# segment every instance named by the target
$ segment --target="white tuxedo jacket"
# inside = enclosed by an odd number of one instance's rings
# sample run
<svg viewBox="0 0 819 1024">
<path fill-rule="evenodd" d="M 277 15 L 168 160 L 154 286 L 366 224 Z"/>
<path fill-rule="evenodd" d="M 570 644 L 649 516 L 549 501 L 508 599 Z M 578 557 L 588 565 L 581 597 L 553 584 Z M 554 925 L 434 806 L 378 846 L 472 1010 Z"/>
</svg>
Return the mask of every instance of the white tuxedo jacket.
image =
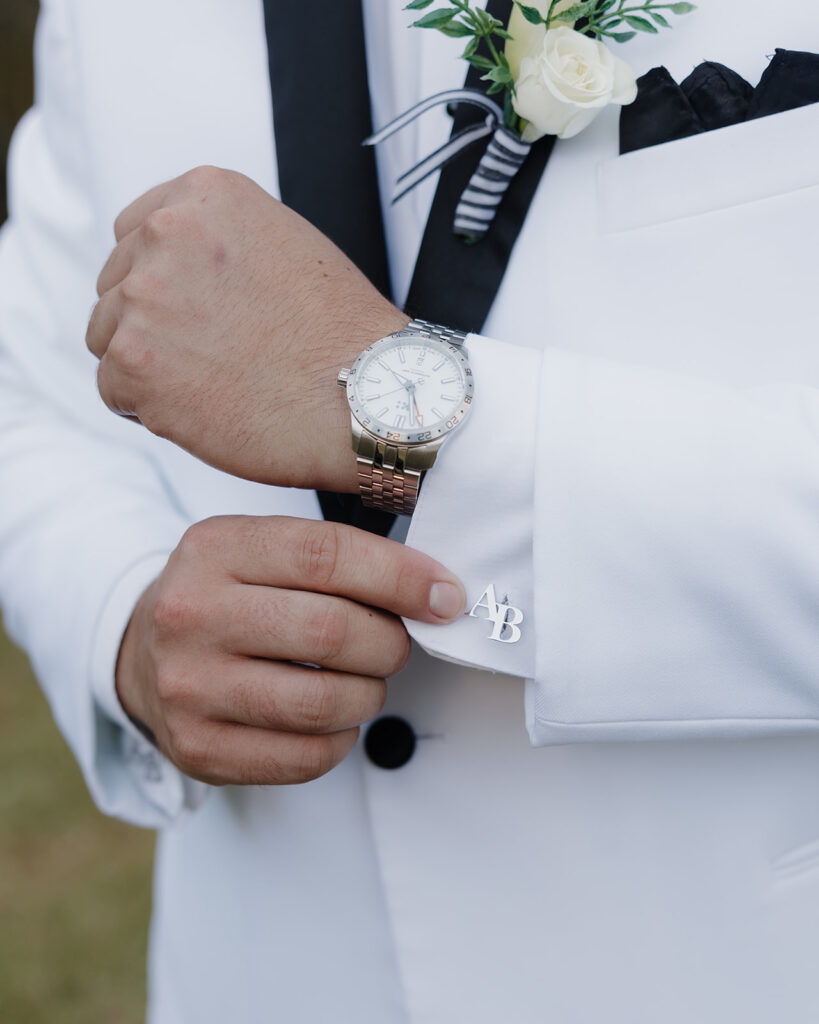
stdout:
<svg viewBox="0 0 819 1024">
<path fill-rule="evenodd" d="M 371 765 L 360 747 L 332 774 L 304 787 L 204 790 L 183 779 L 130 729 L 113 696 L 113 665 L 130 609 L 190 523 L 216 513 L 319 515 L 314 494 L 259 486 L 222 475 L 105 410 L 95 393 L 95 362 L 83 345 L 96 275 L 112 246 L 115 213 L 144 189 L 204 162 L 242 170 L 276 195 L 276 161 L 260 0 L 47 0 L 38 33 L 37 103 L 18 128 L 11 156 L 11 217 L 0 242 L 0 583 L 7 626 L 28 651 L 100 807 L 134 822 L 160 827 L 151 962 L 151 1020 L 156 1024 L 339 1024 L 692 1024 L 814 1024 L 819 1015 L 815 977 L 819 924 L 819 352 L 816 334 L 816 257 L 819 228 L 819 104 L 620 157 L 615 109 L 553 153 L 482 337 L 468 340 L 477 385 L 473 413 L 430 472 L 408 539 L 459 572 L 473 601 L 490 582 L 525 614 L 520 645 L 493 643 L 486 620 L 411 629 L 420 646 L 406 671 L 391 682 L 388 710 L 407 719 L 419 739 L 412 761 L 394 772 Z M 816 0 L 788 0 L 774 10 L 738 0 L 705 0 L 662 35 L 636 39 L 621 51 L 639 74 L 661 62 L 679 79 L 703 58 L 720 60 L 756 82 L 775 46 L 819 51 Z M 365 0 L 374 123 L 379 126 L 427 94 L 462 83 L 457 41 L 407 28 L 399 0 Z M 435 183 L 385 211 L 397 302 L 405 295 Z M 379 152 L 382 187 L 448 136 L 449 118 L 433 111 Z M 333 68 L 308 68 L 332 86 Z"/>
</svg>

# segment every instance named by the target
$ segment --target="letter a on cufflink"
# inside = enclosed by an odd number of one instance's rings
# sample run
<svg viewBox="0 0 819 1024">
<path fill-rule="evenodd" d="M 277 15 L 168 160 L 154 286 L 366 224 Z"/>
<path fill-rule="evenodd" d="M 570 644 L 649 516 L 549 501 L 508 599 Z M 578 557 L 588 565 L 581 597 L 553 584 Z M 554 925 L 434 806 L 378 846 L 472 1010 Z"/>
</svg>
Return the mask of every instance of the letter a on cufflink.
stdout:
<svg viewBox="0 0 819 1024">
<path fill-rule="evenodd" d="M 524 618 L 523 612 L 508 603 L 508 596 L 499 604 L 496 599 L 494 584 L 489 584 L 468 613 L 470 617 L 486 618 L 494 623 L 489 639 L 508 644 L 518 642 L 521 638 L 521 631 L 519 627 Z M 484 609 L 486 614 L 481 613 L 477 609 Z"/>
</svg>

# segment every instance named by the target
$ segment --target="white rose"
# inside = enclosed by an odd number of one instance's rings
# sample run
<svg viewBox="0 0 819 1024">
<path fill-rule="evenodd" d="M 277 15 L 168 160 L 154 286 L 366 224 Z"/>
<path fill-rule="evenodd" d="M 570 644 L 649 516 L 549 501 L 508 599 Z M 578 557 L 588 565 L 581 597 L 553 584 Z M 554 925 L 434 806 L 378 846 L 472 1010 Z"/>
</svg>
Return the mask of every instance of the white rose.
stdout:
<svg viewBox="0 0 819 1024">
<path fill-rule="evenodd" d="M 539 54 L 521 58 L 513 105 L 516 113 L 528 123 L 522 135 L 523 141 L 532 142 L 547 134 L 565 138 L 573 137 L 589 125 L 605 106 L 611 103 L 625 105 L 633 102 L 637 94 L 636 80 L 629 64 L 615 56 L 600 42 L 566 27 L 559 27 L 546 31 Z"/>
<path fill-rule="evenodd" d="M 545 24 L 534 25 L 524 17 L 519 7 L 514 4 L 507 30 L 513 38 L 506 42 L 505 52 L 514 80 L 519 77 L 521 60 L 525 57 L 534 57 L 541 51 L 546 31 Z M 558 20 L 560 13 L 574 5 L 578 0 L 559 0 L 552 12 L 552 27 L 562 24 L 570 28 L 574 28 L 574 21 Z M 544 18 L 548 15 L 551 0 L 527 0 L 527 5 L 536 8 Z"/>
</svg>

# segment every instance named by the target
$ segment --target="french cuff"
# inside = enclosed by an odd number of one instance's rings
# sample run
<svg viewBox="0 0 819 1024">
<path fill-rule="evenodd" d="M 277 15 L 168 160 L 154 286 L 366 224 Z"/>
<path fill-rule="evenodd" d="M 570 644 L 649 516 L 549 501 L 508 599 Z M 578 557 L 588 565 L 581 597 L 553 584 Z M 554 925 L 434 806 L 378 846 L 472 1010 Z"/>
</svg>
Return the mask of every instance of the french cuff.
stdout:
<svg viewBox="0 0 819 1024">
<path fill-rule="evenodd" d="M 535 672 L 535 636 L 533 585 L 533 512 L 536 435 L 542 354 L 537 351 L 473 334 L 465 341 L 475 382 L 475 397 L 466 420 L 443 445 L 434 466 L 426 475 L 406 543 L 436 559 L 462 579 L 468 597 L 465 615 L 453 624 L 436 626 L 405 620 L 410 636 L 431 655 L 467 666 L 528 678 Z"/>
<path fill-rule="evenodd" d="M 130 566 L 109 594 L 96 628 L 90 664 L 92 694 L 99 710 L 120 729 L 120 749 L 136 788 L 167 820 L 173 820 L 185 809 L 194 809 L 200 805 L 207 791 L 207 786 L 184 775 L 140 732 L 122 708 L 115 687 L 116 664 L 122 639 L 134 608 L 143 592 L 165 567 L 169 551 L 151 553 Z"/>
</svg>

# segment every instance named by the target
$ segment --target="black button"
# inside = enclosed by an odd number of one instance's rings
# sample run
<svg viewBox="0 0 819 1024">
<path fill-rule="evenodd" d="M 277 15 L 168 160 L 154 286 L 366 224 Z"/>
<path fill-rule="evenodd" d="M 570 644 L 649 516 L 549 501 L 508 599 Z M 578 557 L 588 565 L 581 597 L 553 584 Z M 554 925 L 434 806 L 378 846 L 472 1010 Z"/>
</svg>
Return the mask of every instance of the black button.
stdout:
<svg viewBox="0 0 819 1024">
<path fill-rule="evenodd" d="M 369 728 L 366 734 L 364 743 L 366 754 L 373 764 L 384 769 L 395 769 L 405 766 L 413 756 L 416 745 L 416 736 L 410 724 L 402 718 L 395 716 L 387 716 L 375 721 Z"/>
</svg>

